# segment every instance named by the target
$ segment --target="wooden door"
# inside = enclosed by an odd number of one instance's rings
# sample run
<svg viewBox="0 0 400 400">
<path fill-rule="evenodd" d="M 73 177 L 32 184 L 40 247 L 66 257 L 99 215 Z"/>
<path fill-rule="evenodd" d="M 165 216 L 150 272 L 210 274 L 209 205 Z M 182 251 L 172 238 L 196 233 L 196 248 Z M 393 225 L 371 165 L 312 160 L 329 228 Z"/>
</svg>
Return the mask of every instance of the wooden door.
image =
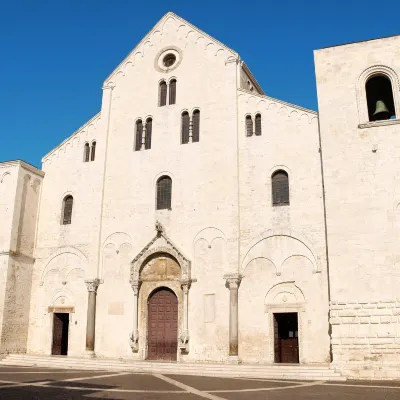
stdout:
<svg viewBox="0 0 400 400">
<path fill-rule="evenodd" d="M 69 313 L 53 313 L 53 332 L 52 351 L 52 355 L 68 355 L 68 342 L 69 320 Z"/>
<path fill-rule="evenodd" d="M 298 329 L 298 318 L 297 313 L 281 313 L 277 314 L 274 314 L 274 334 L 275 356 L 275 362 L 280 363 L 299 363 Z"/>
<path fill-rule="evenodd" d="M 148 304 L 148 359 L 153 360 L 160 360 L 175 361 L 177 357 L 178 323 L 178 302 L 177 298 L 173 292 L 167 289 L 161 289 L 154 293 L 150 298 Z"/>
</svg>

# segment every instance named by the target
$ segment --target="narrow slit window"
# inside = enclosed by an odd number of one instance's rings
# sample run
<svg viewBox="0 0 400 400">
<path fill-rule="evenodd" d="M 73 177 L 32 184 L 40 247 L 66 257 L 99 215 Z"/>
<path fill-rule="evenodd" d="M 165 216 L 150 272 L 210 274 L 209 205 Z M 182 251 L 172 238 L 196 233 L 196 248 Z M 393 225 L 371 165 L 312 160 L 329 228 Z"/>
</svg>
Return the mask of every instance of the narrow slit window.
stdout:
<svg viewBox="0 0 400 400">
<path fill-rule="evenodd" d="M 171 209 L 172 182 L 171 178 L 168 176 L 163 176 L 157 181 L 156 196 L 156 209 L 158 210 L 167 209 Z"/>
<path fill-rule="evenodd" d="M 255 117 L 255 134 L 256 136 L 260 136 L 262 133 L 262 125 L 261 114 L 257 114 Z"/>
<path fill-rule="evenodd" d="M 193 142 L 199 142 L 200 126 L 200 112 L 199 110 L 195 110 L 193 113 L 192 120 L 192 125 L 193 133 L 192 131 L 193 138 Z"/>
<path fill-rule="evenodd" d="M 90 160 L 93 161 L 95 160 L 96 146 L 96 141 L 94 141 L 93 143 L 92 141 L 91 152 Z"/>
<path fill-rule="evenodd" d="M 150 149 L 151 147 L 152 129 L 152 118 L 148 118 L 146 121 L 145 141 L 145 149 Z"/>
<path fill-rule="evenodd" d="M 159 106 L 161 107 L 166 105 L 167 95 L 167 85 L 165 81 L 161 81 L 159 85 Z"/>
<path fill-rule="evenodd" d="M 84 162 L 89 162 L 90 158 L 90 147 L 89 143 L 85 143 L 84 148 Z"/>
<path fill-rule="evenodd" d="M 176 95 L 177 83 L 176 79 L 174 79 L 170 81 L 169 86 L 169 105 L 176 104 Z"/>
<path fill-rule="evenodd" d="M 141 150 L 142 143 L 143 125 L 142 120 L 138 120 L 136 123 L 136 127 L 135 142 L 135 151 L 137 151 Z"/>
<path fill-rule="evenodd" d="M 182 112 L 181 131 L 181 140 L 182 144 L 185 144 L 189 142 L 189 129 L 190 119 L 189 114 L 188 112 L 184 112 L 183 114 Z"/>
<path fill-rule="evenodd" d="M 72 220 L 73 201 L 73 197 L 70 195 L 69 195 L 65 197 L 63 203 L 63 213 L 62 224 L 65 225 L 71 224 Z"/>
<path fill-rule="evenodd" d="M 247 115 L 246 118 L 246 136 L 252 136 L 253 134 L 253 124 L 252 117 L 249 115 Z"/>
<path fill-rule="evenodd" d="M 272 200 L 273 206 L 289 205 L 289 180 L 287 172 L 282 170 L 277 170 L 272 176 Z"/>
</svg>

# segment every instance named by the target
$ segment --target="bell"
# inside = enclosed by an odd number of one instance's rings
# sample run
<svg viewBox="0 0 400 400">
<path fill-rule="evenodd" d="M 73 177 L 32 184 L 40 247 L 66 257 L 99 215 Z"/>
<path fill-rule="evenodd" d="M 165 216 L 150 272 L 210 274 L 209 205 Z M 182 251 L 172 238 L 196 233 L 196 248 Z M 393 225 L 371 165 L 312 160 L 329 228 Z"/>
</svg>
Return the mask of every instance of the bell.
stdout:
<svg viewBox="0 0 400 400">
<path fill-rule="evenodd" d="M 376 109 L 374 113 L 373 114 L 373 119 L 376 120 L 385 120 L 390 118 L 391 117 L 391 113 L 390 112 L 383 101 L 379 100 L 376 103 Z"/>
</svg>

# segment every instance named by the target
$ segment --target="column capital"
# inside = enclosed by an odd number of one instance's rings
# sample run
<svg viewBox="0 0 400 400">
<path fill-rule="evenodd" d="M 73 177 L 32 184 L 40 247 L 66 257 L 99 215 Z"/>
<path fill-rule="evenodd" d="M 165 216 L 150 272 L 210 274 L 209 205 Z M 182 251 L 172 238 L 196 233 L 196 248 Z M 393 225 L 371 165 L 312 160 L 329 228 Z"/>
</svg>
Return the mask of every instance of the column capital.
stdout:
<svg viewBox="0 0 400 400">
<path fill-rule="evenodd" d="M 130 280 L 130 283 L 135 296 L 139 295 L 138 294 L 141 283 L 139 280 Z"/>
<path fill-rule="evenodd" d="M 227 274 L 223 276 L 226 281 L 226 287 L 230 289 L 236 289 L 239 287 L 242 277 L 240 274 Z"/>
<path fill-rule="evenodd" d="M 185 294 L 187 294 L 189 289 L 190 289 L 191 283 L 191 281 L 186 279 L 187 280 L 181 280 L 180 282 L 182 289 Z"/>
<path fill-rule="evenodd" d="M 98 286 L 100 285 L 101 281 L 100 279 L 96 278 L 95 279 L 87 280 L 85 280 L 85 283 L 87 287 L 88 292 L 97 292 Z"/>
</svg>

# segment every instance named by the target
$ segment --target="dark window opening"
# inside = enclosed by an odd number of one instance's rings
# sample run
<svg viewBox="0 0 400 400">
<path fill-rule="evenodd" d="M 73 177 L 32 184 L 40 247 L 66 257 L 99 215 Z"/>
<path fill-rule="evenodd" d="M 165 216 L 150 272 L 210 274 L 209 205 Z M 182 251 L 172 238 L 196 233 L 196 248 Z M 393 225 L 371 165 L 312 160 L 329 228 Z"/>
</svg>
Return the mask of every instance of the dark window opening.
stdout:
<svg viewBox="0 0 400 400">
<path fill-rule="evenodd" d="M 395 111 L 393 93 L 390 79 L 387 76 L 380 75 L 370 78 L 366 83 L 366 92 L 369 121 L 376 121 L 396 118 Z"/>
<path fill-rule="evenodd" d="M 190 119 L 189 114 L 188 112 L 184 112 L 183 114 L 182 112 L 181 125 L 181 140 L 182 144 L 185 144 L 189 142 L 189 129 Z"/>
<path fill-rule="evenodd" d="M 170 53 L 163 58 L 163 62 L 164 66 L 168 68 L 172 66 L 175 62 L 176 60 L 176 56 L 174 54 Z"/>
<path fill-rule="evenodd" d="M 89 162 L 90 156 L 90 147 L 89 143 L 85 143 L 84 150 L 84 162 Z"/>
<path fill-rule="evenodd" d="M 192 121 L 192 125 L 193 133 L 192 131 L 193 138 L 193 142 L 199 142 L 200 126 L 200 112 L 199 110 L 195 110 L 193 113 Z"/>
<path fill-rule="evenodd" d="M 63 203 L 63 213 L 62 224 L 65 225 L 71 224 L 72 220 L 73 199 L 74 198 L 70 195 L 69 195 L 65 197 Z"/>
<path fill-rule="evenodd" d="M 135 142 L 135 151 L 137 151 L 141 150 L 142 143 L 143 125 L 142 121 L 140 120 L 139 119 L 136 123 L 136 127 Z"/>
<path fill-rule="evenodd" d="M 162 176 L 157 182 L 156 204 L 156 208 L 157 210 L 166 209 L 171 209 L 171 198 L 172 186 L 172 182 L 171 178 L 167 176 Z"/>
<path fill-rule="evenodd" d="M 169 86 L 169 104 L 171 105 L 176 103 L 176 89 L 177 81 L 174 79 L 170 81 Z"/>
<path fill-rule="evenodd" d="M 283 171 L 284 170 L 280 170 L 275 172 L 272 176 L 272 202 L 274 206 L 289 205 L 289 181 L 287 172 Z"/>
<path fill-rule="evenodd" d="M 146 125 L 145 140 L 145 149 L 150 149 L 151 147 L 152 126 L 152 118 L 148 118 L 146 121 Z"/>
<path fill-rule="evenodd" d="M 253 123 L 252 118 L 249 114 L 247 117 L 246 115 L 246 136 L 252 136 L 253 134 Z"/>
<path fill-rule="evenodd" d="M 165 81 L 161 81 L 159 85 L 159 106 L 164 106 L 166 105 L 167 95 L 167 85 Z"/>
<path fill-rule="evenodd" d="M 96 144 L 95 140 L 92 144 L 91 149 L 91 156 L 90 160 L 93 161 L 95 160 Z"/>
<path fill-rule="evenodd" d="M 255 117 L 255 135 L 260 136 L 262 132 L 261 118 L 261 114 L 257 114 Z"/>
</svg>

